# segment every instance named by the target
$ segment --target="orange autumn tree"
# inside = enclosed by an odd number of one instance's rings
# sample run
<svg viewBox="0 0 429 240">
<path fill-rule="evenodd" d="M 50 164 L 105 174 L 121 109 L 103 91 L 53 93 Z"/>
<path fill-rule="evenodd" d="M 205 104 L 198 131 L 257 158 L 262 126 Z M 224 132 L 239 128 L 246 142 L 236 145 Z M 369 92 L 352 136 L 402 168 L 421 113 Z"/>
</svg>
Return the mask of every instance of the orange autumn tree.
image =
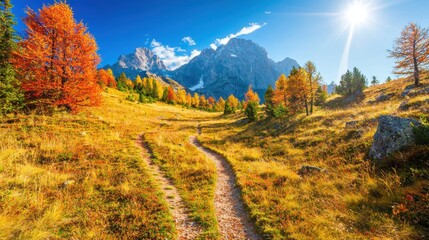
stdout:
<svg viewBox="0 0 429 240">
<path fill-rule="evenodd" d="M 208 104 L 210 109 L 212 109 L 214 107 L 215 103 L 216 102 L 214 98 L 210 96 L 207 101 L 207 105 Z"/>
<path fill-rule="evenodd" d="M 87 28 L 82 22 L 77 23 L 74 18 L 73 13 L 69 5 L 61 1 L 44 7 L 37 13 L 31 9 L 26 10 L 27 16 L 23 19 L 26 26 L 26 36 L 19 44 L 20 50 L 14 54 L 13 62 L 22 81 L 22 86 L 29 104 L 37 107 L 43 105 L 64 107 L 74 112 L 82 106 L 97 105 L 101 100 L 101 89 L 97 82 L 97 72 L 96 67 L 100 60 L 98 55 L 96 42 L 93 36 L 88 33 Z"/>
<path fill-rule="evenodd" d="M 167 91 L 166 102 L 171 104 L 175 104 L 176 102 L 176 95 L 173 88 L 170 86 L 168 86 Z"/>
<path fill-rule="evenodd" d="M 101 86 L 104 86 L 112 88 L 116 88 L 116 83 L 115 78 L 111 69 L 106 70 L 104 69 L 100 69 L 98 72 L 98 81 Z"/>
<path fill-rule="evenodd" d="M 276 84 L 275 82 L 276 87 L 273 94 L 273 101 L 275 105 L 281 105 L 286 106 L 288 103 L 288 99 L 289 97 L 287 91 L 287 78 L 283 73 L 276 82 Z"/>
<path fill-rule="evenodd" d="M 292 115 L 296 114 L 306 107 L 306 104 L 305 104 L 309 94 L 309 87 L 307 81 L 308 77 L 308 73 L 302 68 L 291 70 L 291 74 L 287 83 L 286 91 L 289 97 L 287 106 L 289 110 Z"/>
<path fill-rule="evenodd" d="M 252 87 L 250 86 L 249 85 L 248 91 L 245 95 L 245 101 L 246 103 L 253 102 L 257 102 L 258 104 L 260 103 L 260 99 L 257 93 L 253 91 Z"/>
</svg>

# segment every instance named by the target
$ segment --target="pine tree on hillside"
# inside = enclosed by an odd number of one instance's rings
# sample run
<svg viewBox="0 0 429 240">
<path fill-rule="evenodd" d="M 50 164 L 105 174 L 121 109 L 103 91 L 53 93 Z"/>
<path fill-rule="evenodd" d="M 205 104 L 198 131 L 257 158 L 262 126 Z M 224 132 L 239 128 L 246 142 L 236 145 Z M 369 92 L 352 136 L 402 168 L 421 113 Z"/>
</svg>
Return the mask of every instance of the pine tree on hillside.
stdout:
<svg viewBox="0 0 429 240">
<path fill-rule="evenodd" d="M 233 108 L 232 108 L 230 103 L 228 99 L 225 101 L 224 108 L 224 114 L 226 115 L 234 113 L 234 112 Z"/>
<path fill-rule="evenodd" d="M 152 79 L 152 86 L 151 97 L 155 98 L 153 99 L 158 99 L 158 83 L 156 79 Z"/>
<path fill-rule="evenodd" d="M 371 81 L 371 85 L 378 85 L 379 83 L 378 78 L 377 80 L 376 76 L 373 76 Z"/>
<path fill-rule="evenodd" d="M 127 77 L 125 73 L 124 72 L 117 78 L 116 82 L 117 80 L 117 87 L 119 91 L 125 92 L 127 89 L 127 85 L 126 83 L 128 78 Z"/>
<path fill-rule="evenodd" d="M 274 110 L 274 104 L 273 99 L 274 95 L 274 91 L 271 86 L 272 85 L 269 85 L 264 95 L 265 103 L 265 109 L 267 116 L 274 116 L 273 112 Z"/>
<path fill-rule="evenodd" d="M 345 96 L 349 96 L 363 91 L 367 86 L 367 78 L 355 67 L 352 72 L 348 70 L 345 74 L 341 76 L 341 80 L 340 83 L 341 84 L 336 87 L 336 91 L 337 93 Z"/>
<path fill-rule="evenodd" d="M 315 103 L 316 106 L 320 106 L 324 104 L 326 101 L 328 97 L 328 94 L 326 85 L 322 86 L 319 86 L 316 92 L 316 96 Z"/>
<path fill-rule="evenodd" d="M 390 76 L 388 78 L 387 76 L 386 82 L 390 82 L 392 80 Z"/>
<path fill-rule="evenodd" d="M 245 112 L 245 114 L 250 121 L 253 122 L 258 120 L 258 112 L 259 104 L 256 102 L 249 102 L 246 107 Z"/>
<path fill-rule="evenodd" d="M 258 114 L 260 99 L 257 93 L 253 91 L 251 86 L 250 85 L 248 91 L 245 95 L 246 105 L 245 110 L 245 114 L 251 122 L 252 121 L 257 121 L 258 119 Z"/>
<path fill-rule="evenodd" d="M 162 100 L 163 102 L 167 102 L 168 94 L 169 90 L 168 92 L 168 87 L 165 87 L 163 90 L 161 101 Z"/>
<path fill-rule="evenodd" d="M 15 75 L 15 71 L 11 63 L 12 54 L 17 45 L 14 43 L 15 33 L 13 27 L 14 23 L 14 16 L 11 11 L 12 5 L 9 0 L 0 0 L 0 115 L 9 113 L 22 109 L 24 98 L 21 92 L 19 83 Z"/>
</svg>

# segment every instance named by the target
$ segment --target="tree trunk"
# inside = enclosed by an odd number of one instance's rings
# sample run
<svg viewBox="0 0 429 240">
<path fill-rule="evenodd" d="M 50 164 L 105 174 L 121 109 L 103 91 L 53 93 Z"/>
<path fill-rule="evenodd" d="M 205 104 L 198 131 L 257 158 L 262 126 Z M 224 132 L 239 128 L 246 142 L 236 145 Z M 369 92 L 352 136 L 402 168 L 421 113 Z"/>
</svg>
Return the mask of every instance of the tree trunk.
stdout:
<svg viewBox="0 0 429 240">
<path fill-rule="evenodd" d="M 313 114 L 313 104 L 314 94 L 313 96 L 314 91 L 313 86 L 313 80 L 311 76 L 310 79 L 310 92 L 311 90 L 310 95 L 311 99 L 310 100 L 310 114 Z"/>
<path fill-rule="evenodd" d="M 308 101 L 309 100 L 305 99 L 305 105 L 306 111 L 306 115 L 309 116 L 309 110 L 308 105 Z"/>
<path fill-rule="evenodd" d="M 415 86 L 418 86 L 420 81 L 419 77 L 419 73 L 417 57 L 416 54 L 417 56 L 416 50 L 417 46 L 416 40 L 417 42 L 417 38 L 418 37 L 414 36 L 413 47 L 413 58 L 414 70 L 414 74 Z"/>
<path fill-rule="evenodd" d="M 419 72 L 417 61 L 418 60 L 414 57 L 413 56 L 414 68 L 414 74 L 415 86 L 418 86 L 420 81 Z"/>
</svg>

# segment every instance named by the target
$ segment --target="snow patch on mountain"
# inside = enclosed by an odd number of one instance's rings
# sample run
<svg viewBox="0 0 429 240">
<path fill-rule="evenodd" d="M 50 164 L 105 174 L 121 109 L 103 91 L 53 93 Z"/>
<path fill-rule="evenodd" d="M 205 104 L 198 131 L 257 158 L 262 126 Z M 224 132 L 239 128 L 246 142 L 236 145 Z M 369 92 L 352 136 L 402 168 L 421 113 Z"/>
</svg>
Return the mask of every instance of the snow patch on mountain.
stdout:
<svg viewBox="0 0 429 240">
<path fill-rule="evenodd" d="M 198 84 L 194 86 L 189 88 L 192 92 L 193 91 L 204 88 L 204 82 L 202 77 L 201 77 L 199 82 Z"/>
</svg>

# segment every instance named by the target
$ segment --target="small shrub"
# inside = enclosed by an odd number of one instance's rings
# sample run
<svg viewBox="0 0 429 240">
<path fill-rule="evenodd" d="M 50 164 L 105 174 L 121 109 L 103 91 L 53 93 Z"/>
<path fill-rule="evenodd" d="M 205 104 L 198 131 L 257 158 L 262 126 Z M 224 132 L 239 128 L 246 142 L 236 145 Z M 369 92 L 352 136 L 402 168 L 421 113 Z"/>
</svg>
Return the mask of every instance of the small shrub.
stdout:
<svg viewBox="0 0 429 240">
<path fill-rule="evenodd" d="M 279 105 L 275 107 L 274 107 L 272 112 L 274 117 L 278 118 L 281 117 L 282 117 L 288 114 L 287 108 L 283 105 Z"/>
<path fill-rule="evenodd" d="M 128 101 L 135 102 L 137 100 L 134 94 L 131 94 L 127 96 L 126 99 Z"/>
<path fill-rule="evenodd" d="M 254 102 L 249 102 L 245 110 L 245 114 L 248 118 L 251 122 L 259 120 L 258 119 L 258 103 Z"/>
<path fill-rule="evenodd" d="M 415 136 L 416 142 L 419 145 L 425 145 L 429 144 L 429 122 L 427 118 L 423 117 L 421 118 L 422 124 L 423 125 L 418 126 L 413 128 L 413 132 Z"/>
<path fill-rule="evenodd" d="M 424 190 L 424 191 L 411 195 L 412 194 L 407 194 L 403 203 L 397 204 L 392 207 L 392 211 L 394 216 L 399 216 L 400 219 L 411 222 L 425 228 L 429 228 L 429 192 Z"/>
<path fill-rule="evenodd" d="M 230 105 L 229 101 L 226 101 L 225 104 L 224 113 L 225 115 L 234 113 L 235 112 L 234 108 Z"/>
</svg>

